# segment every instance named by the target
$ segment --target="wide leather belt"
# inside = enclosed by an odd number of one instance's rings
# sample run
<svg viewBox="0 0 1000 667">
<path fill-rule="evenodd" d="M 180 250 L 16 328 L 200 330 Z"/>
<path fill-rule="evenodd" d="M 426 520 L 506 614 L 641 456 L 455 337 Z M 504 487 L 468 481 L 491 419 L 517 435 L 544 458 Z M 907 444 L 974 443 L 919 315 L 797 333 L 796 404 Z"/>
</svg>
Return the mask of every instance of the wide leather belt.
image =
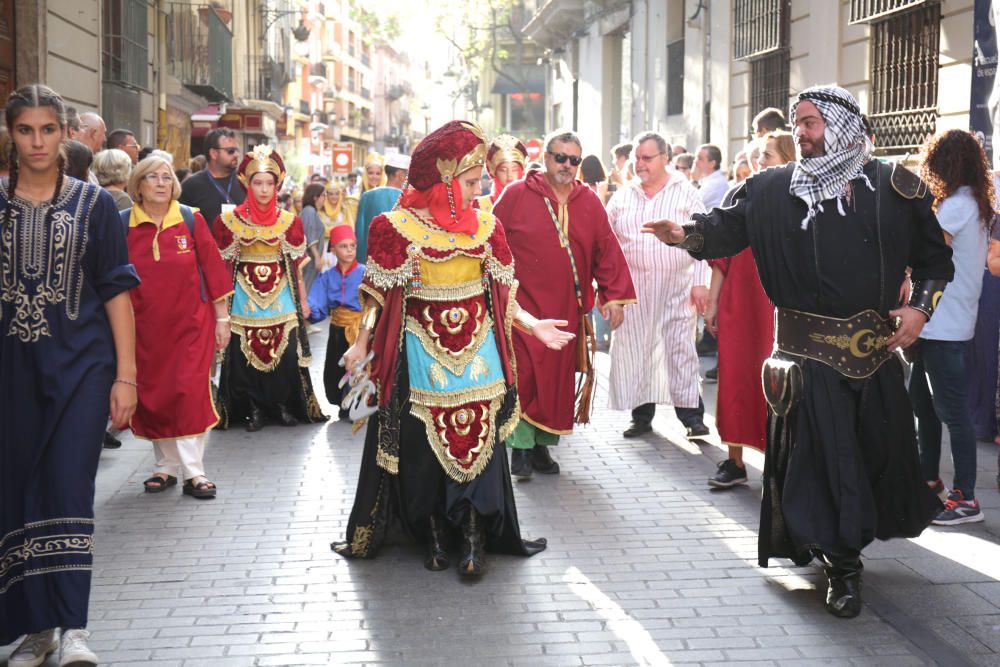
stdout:
<svg viewBox="0 0 1000 667">
<path fill-rule="evenodd" d="M 781 352 L 815 360 L 827 365 L 849 378 L 860 379 L 871 376 L 883 363 L 891 358 L 887 343 L 893 332 L 892 321 L 882 318 L 875 310 L 865 310 L 849 318 L 843 319 L 817 315 L 785 308 L 776 308 L 776 347 Z"/>
</svg>

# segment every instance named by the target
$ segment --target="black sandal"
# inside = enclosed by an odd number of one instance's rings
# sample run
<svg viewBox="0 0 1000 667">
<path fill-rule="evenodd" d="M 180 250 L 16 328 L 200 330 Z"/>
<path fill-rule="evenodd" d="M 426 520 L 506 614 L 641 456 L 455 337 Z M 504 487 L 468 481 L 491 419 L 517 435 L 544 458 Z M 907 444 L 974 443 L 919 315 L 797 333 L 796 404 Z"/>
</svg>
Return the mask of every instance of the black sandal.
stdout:
<svg viewBox="0 0 1000 667">
<path fill-rule="evenodd" d="M 206 479 L 196 485 L 192 483 L 193 479 L 184 482 L 183 489 L 183 494 L 191 496 L 198 499 L 213 499 L 216 497 L 217 489 L 214 483 Z"/>
<path fill-rule="evenodd" d="M 169 475 L 165 478 L 158 475 L 153 475 L 153 476 L 144 481 L 143 483 L 146 493 L 158 493 L 163 491 L 170 487 L 175 486 L 178 482 L 177 477 Z"/>
</svg>

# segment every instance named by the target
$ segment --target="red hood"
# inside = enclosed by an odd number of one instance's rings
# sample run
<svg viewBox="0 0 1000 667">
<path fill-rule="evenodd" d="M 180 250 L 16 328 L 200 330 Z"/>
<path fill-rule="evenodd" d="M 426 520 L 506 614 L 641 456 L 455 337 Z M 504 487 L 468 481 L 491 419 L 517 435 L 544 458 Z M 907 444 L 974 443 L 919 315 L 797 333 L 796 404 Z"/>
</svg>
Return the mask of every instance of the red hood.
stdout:
<svg viewBox="0 0 1000 667">
<path fill-rule="evenodd" d="M 540 171 L 532 170 L 524 177 L 525 186 L 530 190 L 553 201 L 554 203 L 559 202 L 557 198 L 545 177 L 544 173 Z M 578 181 L 574 181 L 567 202 L 571 202 L 582 193 L 587 191 L 588 189 L 584 184 Z"/>
</svg>

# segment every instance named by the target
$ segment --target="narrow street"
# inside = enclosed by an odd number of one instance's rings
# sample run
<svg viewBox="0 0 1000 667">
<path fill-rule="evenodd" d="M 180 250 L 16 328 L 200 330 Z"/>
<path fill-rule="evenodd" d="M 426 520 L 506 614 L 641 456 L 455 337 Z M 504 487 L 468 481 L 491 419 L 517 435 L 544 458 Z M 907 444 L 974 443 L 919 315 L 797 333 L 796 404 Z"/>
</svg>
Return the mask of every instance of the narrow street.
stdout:
<svg viewBox="0 0 1000 667">
<path fill-rule="evenodd" d="M 837 620 L 822 610 L 824 584 L 817 568 L 755 567 L 760 457 L 750 457 L 751 485 L 728 492 L 711 492 L 704 482 L 724 456 L 719 444 L 688 444 L 669 410 L 657 417 L 655 434 L 633 441 L 620 437 L 627 415 L 600 409 L 591 425 L 566 440 L 557 453 L 563 474 L 515 484 L 523 534 L 548 537 L 549 549 L 535 558 L 494 557 L 482 582 L 462 583 L 453 570 L 433 574 L 422 567 L 422 550 L 408 543 L 390 545 L 374 561 L 348 562 L 329 551 L 330 540 L 342 538 L 353 498 L 362 440 L 343 423 L 212 434 L 206 457 L 208 473 L 220 486 L 219 499 L 203 503 L 181 495 L 179 486 L 155 496 L 142 491 L 153 462 L 149 443 L 127 438 L 122 449 L 103 453 L 97 496 L 98 537 L 91 611 L 92 647 L 106 665 L 192 666 L 345 664 L 440 665 L 872 665 L 999 665 L 1000 657 L 1000 498 L 995 488 L 995 451 L 980 443 L 980 490 L 987 522 L 958 529 L 931 528 L 920 539 L 876 545 L 866 553 L 865 610 L 857 620 Z M 326 334 L 313 336 L 317 388 Z M 714 413 L 714 385 L 706 384 L 707 412 Z"/>
</svg>

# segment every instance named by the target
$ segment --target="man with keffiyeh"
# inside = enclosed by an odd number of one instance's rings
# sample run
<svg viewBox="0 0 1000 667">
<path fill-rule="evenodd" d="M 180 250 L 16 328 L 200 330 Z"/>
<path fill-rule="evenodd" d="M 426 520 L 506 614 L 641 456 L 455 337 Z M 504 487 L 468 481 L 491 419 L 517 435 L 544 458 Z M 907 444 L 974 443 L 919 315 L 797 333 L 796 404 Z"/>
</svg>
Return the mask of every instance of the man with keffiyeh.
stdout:
<svg viewBox="0 0 1000 667">
<path fill-rule="evenodd" d="M 911 172 L 875 161 L 857 101 L 847 90 L 833 86 L 817 86 L 800 92 L 791 109 L 800 161 L 760 172 L 740 185 L 729 207 L 694 216 L 685 226 L 667 220 L 647 224 L 647 230 L 665 242 L 687 249 L 698 260 L 731 256 L 750 246 L 765 290 L 776 306 L 775 354 L 763 366 L 763 384 L 770 408 L 759 543 L 760 566 L 773 557 L 789 558 L 801 565 L 818 558 L 828 577 L 826 610 L 839 617 L 855 617 L 861 612 L 861 550 L 875 539 L 918 536 L 941 508 L 920 474 L 912 414 L 895 350 L 907 347 L 916 339 L 953 274 L 951 254 L 932 209 L 926 186 Z M 901 283 L 912 281 L 909 301 L 903 305 Z"/>
</svg>

